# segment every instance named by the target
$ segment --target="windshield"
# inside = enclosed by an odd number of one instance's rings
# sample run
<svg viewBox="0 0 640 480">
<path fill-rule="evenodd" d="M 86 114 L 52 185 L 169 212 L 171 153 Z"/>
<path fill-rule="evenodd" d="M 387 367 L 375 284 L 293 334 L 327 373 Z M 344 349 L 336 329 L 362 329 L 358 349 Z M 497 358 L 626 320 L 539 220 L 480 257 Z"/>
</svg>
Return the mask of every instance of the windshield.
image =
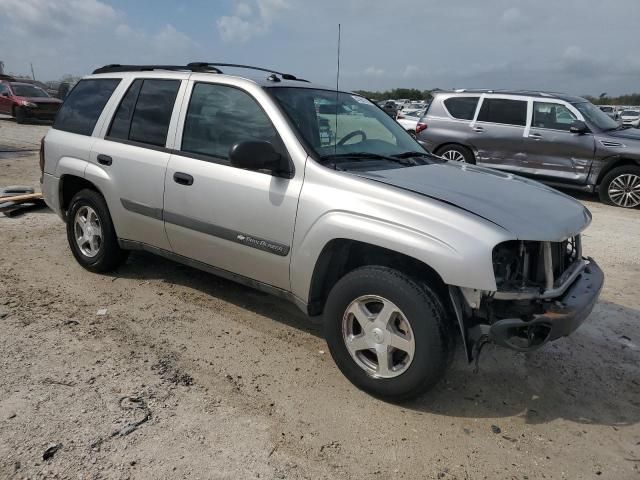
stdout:
<svg viewBox="0 0 640 480">
<path fill-rule="evenodd" d="M 583 102 L 581 103 L 574 103 L 573 106 L 579 110 L 588 122 L 603 130 L 611 130 L 619 128 L 619 124 L 605 113 L 590 102 Z"/>
<path fill-rule="evenodd" d="M 49 97 L 49 95 L 42 89 L 36 86 L 27 84 L 11 84 L 11 88 L 16 96 L 27 97 Z"/>
<path fill-rule="evenodd" d="M 621 116 L 638 116 L 640 113 L 639 111 L 635 110 L 624 110 L 621 114 Z"/>
<path fill-rule="evenodd" d="M 269 88 L 276 100 L 290 118 L 299 133 L 320 159 L 349 154 L 383 156 L 400 155 L 419 151 L 418 155 L 426 155 L 423 148 L 394 120 L 386 113 L 368 100 L 361 96 L 340 92 L 317 89 L 289 87 Z"/>
<path fill-rule="evenodd" d="M 613 112 L 613 107 L 600 107 L 601 110 L 605 112 Z"/>
</svg>

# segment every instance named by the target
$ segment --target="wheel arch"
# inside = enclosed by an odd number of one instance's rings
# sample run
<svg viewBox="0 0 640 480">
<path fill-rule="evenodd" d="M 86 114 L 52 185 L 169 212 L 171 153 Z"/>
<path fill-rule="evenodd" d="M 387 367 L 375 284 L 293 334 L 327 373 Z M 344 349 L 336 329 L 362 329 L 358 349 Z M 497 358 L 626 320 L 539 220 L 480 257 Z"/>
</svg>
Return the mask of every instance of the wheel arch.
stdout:
<svg viewBox="0 0 640 480">
<path fill-rule="evenodd" d="M 311 278 L 308 297 L 308 311 L 311 316 L 320 315 L 323 311 L 325 302 L 332 287 L 343 277 L 348 273 L 362 266 L 373 265 L 383 266 L 396 269 L 408 275 L 418 281 L 424 281 L 440 295 L 443 302 L 449 304 L 447 286 L 442 278 L 434 268 L 420 260 L 403 253 L 362 241 L 344 238 L 337 238 L 328 242 L 322 250 L 315 264 Z"/>
<path fill-rule="evenodd" d="M 65 174 L 60 177 L 59 188 L 60 209 L 66 221 L 66 213 L 70 204 L 71 200 L 75 194 L 84 189 L 89 189 L 95 191 L 104 197 L 104 195 L 95 184 L 83 177 L 73 174 Z"/>
<path fill-rule="evenodd" d="M 640 166 L 640 159 L 635 159 L 628 157 L 621 157 L 613 161 L 608 161 L 604 160 L 605 165 L 600 171 L 596 182 L 596 186 L 600 186 L 605 176 L 611 171 L 616 168 L 627 166 Z"/>
</svg>

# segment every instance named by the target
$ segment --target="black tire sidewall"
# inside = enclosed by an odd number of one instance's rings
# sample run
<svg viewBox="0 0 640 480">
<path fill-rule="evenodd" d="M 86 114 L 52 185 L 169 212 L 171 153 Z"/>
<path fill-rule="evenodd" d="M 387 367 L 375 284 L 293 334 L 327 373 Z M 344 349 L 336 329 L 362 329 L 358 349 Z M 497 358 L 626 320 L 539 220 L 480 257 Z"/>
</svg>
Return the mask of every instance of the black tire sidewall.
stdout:
<svg viewBox="0 0 640 480">
<path fill-rule="evenodd" d="M 619 208 L 625 208 L 630 209 L 639 207 L 623 207 L 616 204 L 610 199 L 608 191 L 610 185 L 615 178 L 621 175 L 631 173 L 640 176 L 640 166 L 627 165 L 615 168 L 606 174 L 600 184 L 598 192 L 601 202 Z"/>
<path fill-rule="evenodd" d="M 461 145 L 449 145 L 438 149 L 438 155 L 441 156 L 448 151 L 456 151 L 462 154 L 465 159 L 465 163 L 470 164 L 475 164 L 475 158 L 473 154 L 470 149 Z"/>
<path fill-rule="evenodd" d="M 449 357 L 449 342 L 446 337 L 447 333 L 444 327 L 444 310 L 436 296 L 432 297 L 408 277 L 397 271 L 384 267 L 362 267 L 344 276 L 334 287 L 330 293 L 325 306 L 324 317 L 325 337 L 334 360 L 341 371 L 356 386 L 378 397 L 394 401 L 405 400 L 416 396 L 436 384 L 446 369 Z M 342 334 L 342 320 L 345 310 L 352 301 L 363 295 L 378 295 L 391 301 L 403 312 L 410 324 L 416 342 L 414 357 L 407 371 L 397 377 L 385 379 L 371 377 L 354 361 L 346 347 Z"/>
<path fill-rule="evenodd" d="M 17 123 L 21 124 L 25 123 L 26 119 L 26 115 L 22 107 L 17 107 L 15 110 L 15 118 Z"/>
<path fill-rule="evenodd" d="M 77 193 L 72 199 L 67 214 L 67 221 L 66 225 L 68 242 L 74 256 L 80 265 L 86 269 L 93 272 L 103 272 L 111 270 L 117 266 L 122 260 L 122 251 L 119 247 L 112 221 L 104 198 L 96 191 L 85 189 Z M 84 206 L 89 206 L 95 211 L 99 218 L 102 231 L 102 242 L 98 254 L 94 257 L 88 257 L 81 252 L 75 239 L 74 224 L 75 215 L 79 209 Z"/>
</svg>

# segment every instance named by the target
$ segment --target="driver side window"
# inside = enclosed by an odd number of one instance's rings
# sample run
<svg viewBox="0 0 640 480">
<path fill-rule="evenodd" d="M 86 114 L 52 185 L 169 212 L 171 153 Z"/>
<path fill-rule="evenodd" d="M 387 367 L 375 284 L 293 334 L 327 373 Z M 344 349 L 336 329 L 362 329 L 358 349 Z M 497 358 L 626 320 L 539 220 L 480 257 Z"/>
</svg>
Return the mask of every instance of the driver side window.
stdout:
<svg viewBox="0 0 640 480">
<path fill-rule="evenodd" d="M 566 106 L 557 103 L 535 102 L 534 101 L 532 127 L 566 131 L 570 131 L 571 126 L 576 117 Z"/>
<path fill-rule="evenodd" d="M 182 139 L 181 151 L 228 161 L 229 150 L 235 143 L 243 141 L 258 140 L 270 142 L 279 153 L 286 154 L 284 146 L 276 130 L 265 113 L 254 98 L 244 91 L 237 88 L 224 85 L 203 83 L 196 83 L 193 88 L 185 121 Z"/>
</svg>

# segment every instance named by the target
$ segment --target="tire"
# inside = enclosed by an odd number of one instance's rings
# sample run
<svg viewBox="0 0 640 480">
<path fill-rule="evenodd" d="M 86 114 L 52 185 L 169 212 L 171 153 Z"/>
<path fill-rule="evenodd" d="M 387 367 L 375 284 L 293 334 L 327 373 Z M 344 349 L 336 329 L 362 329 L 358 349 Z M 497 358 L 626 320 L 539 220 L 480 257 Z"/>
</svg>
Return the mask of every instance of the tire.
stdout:
<svg viewBox="0 0 640 480">
<path fill-rule="evenodd" d="M 18 107 L 14 109 L 14 116 L 18 124 L 22 124 L 26 123 L 26 115 L 23 108 L 19 107 Z"/>
<path fill-rule="evenodd" d="M 443 157 L 451 161 L 457 161 L 462 163 L 475 164 L 475 158 L 471 150 L 466 147 L 459 145 L 451 144 L 440 148 L 436 151 L 436 155 Z"/>
<path fill-rule="evenodd" d="M 67 221 L 66 225 L 68 242 L 74 256 L 80 265 L 91 272 L 108 272 L 114 270 L 126 260 L 129 252 L 120 248 L 106 202 L 100 193 L 89 189 L 85 189 L 78 192 L 72 199 L 67 214 Z M 82 232 L 87 234 L 82 236 L 83 240 L 77 240 Z M 85 227 L 82 227 L 78 224 L 84 221 Z"/>
<path fill-rule="evenodd" d="M 605 175 L 599 187 L 599 195 L 600 199 L 603 203 L 623 208 L 634 208 L 640 206 L 640 166 L 627 165 L 613 169 Z M 621 192 L 614 192 L 618 190 Z"/>
<path fill-rule="evenodd" d="M 445 308 L 437 295 L 427 286 L 421 286 L 405 274 L 390 268 L 379 266 L 368 266 L 359 268 L 347 274 L 338 281 L 330 292 L 324 310 L 325 337 L 332 356 L 339 369 L 355 386 L 372 395 L 388 401 L 402 401 L 414 398 L 433 387 L 444 374 L 454 351 L 454 337 L 451 333 Z M 389 323 L 387 329 L 373 328 L 385 310 L 378 311 L 373 322 L 369 323 L 367 334 L 363 328 L 357 328 L 359 322 L 351 312 L 363 304 L 370 314 L 380 298 L 392 306 L 386 311 L 397 311 L 388 318 L 396 319 Z M 396 334 L 403 333 L 401 339 L 414 341 L 413 355 L 409 356 L 406 352 L 412 350 L 398 343 L 404 350 L 385 346 L 394 329 Z M 383 351 L 391 352 L 389 365 L 394 368 L 385 371 L 377 351 L 365 349 L 374 344 Z M 346 343 L 351 342 L 366 342 L 365 348 L 352 354 L 354 347 L 348 348 Z M 364 321 L 370 321 L 365 314 Z"/>
</svg>

